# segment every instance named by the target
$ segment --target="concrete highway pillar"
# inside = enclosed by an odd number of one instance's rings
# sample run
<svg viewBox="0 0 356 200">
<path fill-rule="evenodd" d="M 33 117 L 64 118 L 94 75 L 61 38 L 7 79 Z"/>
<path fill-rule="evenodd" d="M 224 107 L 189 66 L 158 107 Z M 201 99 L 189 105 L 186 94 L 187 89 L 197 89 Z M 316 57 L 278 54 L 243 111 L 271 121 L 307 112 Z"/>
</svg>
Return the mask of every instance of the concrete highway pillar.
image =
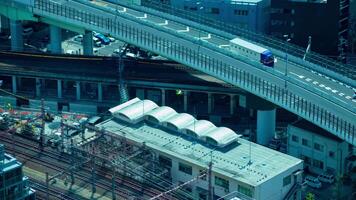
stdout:
<svg viewBox="0 0 356 200">
<path fill-rule="evenodd" d="M 10 23 L 11 39 L 11 50 L 14 51 L 23 51 L 23 31 L 22 22 L 18 20 L 14 20 L 10 19 Z"/>
<path fill-rule="evenodd" d="M 17 92 L 17 77 L 16 76 L 12 76 L 12 93 L 16 94 Z"/>
<path fill-rule="evenodd" d="M 208 93 L 208 114 L 212 113 L 213 107 L 213 93 Z"/>
<path fill-rule="evenodd" d="M 233 115 L 234 113 L 236 102 L 236 97 L 235 99 L 236 95 L 232 94 L 230 96 L 230 115 Z"/>
<path fill-rule="evenodd" d="M 86 31 L 83 37 L 83 54 L 86 55 L 93 55 L 93 35 L 92 31 Z"/>
<path fill-rule="evenodd" d="M 103 96 L 102 87 L 102 83 L 98 83 L 98 101 L 101 102 L 103 101 Z"/>
<path fill-rule="evenodd" d="M 76 83 L 76 100 L 80 100 L 81 98 L 81 92 L 80 83 L 78 80 Z"/>
<path fill-rule="evenodd" d="M 62 80 L 57 80 L 57 96 L 58 98 L 62 98 Z"/>
<path fill-rule="evenodd" d="M 53 25 L 50 25 L 50 49 L 51 53 L 56 54 L 61 54 L 62 52 L 62 45 L 61 47 L 62 39 L 62 32 L 61 28 L 58 27 Z"/>
<path fill-rule="evenodd" d="M 166 102 L 165 91 L 166 93 L 165 89 L 161 89 L 161 105 L 164 106 L 165 106 L 166 103 L 165 100 Z"/>
<path fill-rule="evenodd" d="M 41 95 L 41 80 L 38 78 L 35 79 L 36 89 L 36 97 L 40 97 Z"/>
<path fill-rule="evenodd" d="M 188 110 L 188 94 L 189 92 L 187 91 L 183 91 L 184 97 L 184 112 L 187 112 Z"/>
<path fill-rule="evenodd" d="M 267 145 L 272 138 L 274 138 L 275 133 L 276 115 L 276 108 L 269 110 L 258 110 L 257 113 L 257 143 L 263 145 Z"/>
<path fill-rule="evenodd" d="M 0 19 L 1 27 L 0 32 L 5 33 L 7 33 L 9 30 L 10 29 L 9 20 L 7 17 L 3 16 L 0 15 Z"/>
</svg>

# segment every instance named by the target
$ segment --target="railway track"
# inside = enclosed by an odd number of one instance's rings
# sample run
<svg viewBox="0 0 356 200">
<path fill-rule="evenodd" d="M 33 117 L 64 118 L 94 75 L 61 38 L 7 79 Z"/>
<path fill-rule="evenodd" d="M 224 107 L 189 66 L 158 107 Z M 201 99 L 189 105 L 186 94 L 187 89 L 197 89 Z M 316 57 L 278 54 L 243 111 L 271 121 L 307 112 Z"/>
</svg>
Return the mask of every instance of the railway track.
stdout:
<svg viewBox="0 0 356 200">
<path fill-rule="evenodd" d="M 38 144 L 32 141 L 29 141 L 18 136 L 16 136 L 16 142 L 14 145 L 11 136 L 5 133 L 6 134 L 1 134 L 0 141 L 6 143 L 8 147 L 8 151 L 14 153 L 25 160 L 45 167 L 55 172 L 60 172 L 68 169 L 71 165 L 70 159 L 68 157 L 61 154 L 53 150 L 47 149 L 41 152 L 38 146 Z M 116 185 L 121 187 L 116 187 L 115 191 L 119 198 L 126 199 L 132 198 L 132 196 L 136 196 L 135 199 L 144 199 L 142 198 L 138 197 L 134 194 L 143 194 L 149 197 L 155 196 L 163 192 L 155 189 L 148 189 L 140 183 L 136 181 L 131 180 L 127 178 L 124 179 L 117 176 L 116 181 Z M 111 191 L 112 187 L 112 182 L 110 177 L 108 177 L 108 171 L 106 171 L 97 167 L 96 170 L 98 172 L 96 175 L 97 179 L 96 182 L 96 186 L 101 189 L 105 191 Z M 89 166 L 84 166 L 80 168 L 84 170 L 75 172 L 74 171 L 75 179 L 79 180 L 85 183 L 89 183 L 91 180 L 91 170 Z M 40 161 L 36 156 L 35 158 L 36 154 L 42 156 Z M 16 145 L 17 149 L 10 146 Z M 128 189 L 125 189 L 121 186 L 124 186 Z M 133 193 L 127 191 L 134 191 Z M 19 149 L 25 149 L 22 151 Z"/>
</svg>

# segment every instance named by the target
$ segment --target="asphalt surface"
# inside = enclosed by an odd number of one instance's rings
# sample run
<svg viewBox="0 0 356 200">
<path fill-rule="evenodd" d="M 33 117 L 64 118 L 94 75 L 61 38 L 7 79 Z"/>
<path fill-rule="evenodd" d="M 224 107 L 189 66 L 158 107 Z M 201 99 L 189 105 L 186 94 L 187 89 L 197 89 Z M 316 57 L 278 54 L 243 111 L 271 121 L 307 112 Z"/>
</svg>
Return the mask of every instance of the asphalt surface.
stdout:
<svg viewBox="0 0 356 200">
<path fill-rule="evenodd" d="M 89 13 L 93 13 L 110 18 L 115 18 L 114 12 L 118 12 L 138 18 L 143 20 L 152 22 L 170 29 L 176 30 L 182 34 L 189 35 L 211 43 L 217 46 L 222 45 L 228 45 L 231 38 L 224 38 L 220 36 L 208 33 L 192 27 L 187 28 L 188 26 L 184 24 L 164 19 L 162 17 L 149 14 L 127 8 L 104 1 L 98 0 L 89 2 L 113 10 L 113 13 L 104 12 L 93 7 L 90 7 L 81 3 L 73 1 L 52 0 L 50 1 L 76 8 Z M 305 85 L 316 88 L 333 97 L 339 101 L 349 104 L 352 107 L 356 107 L 356 100 L 351 99 L 355 89 L 338 81 L 312 71 L 294 63 L 288 62 L 287 75 L 292 78 L 297 79 L 305 84 Z M 275 70 L 283 74 L 285 73 L 286 64 L 285 58 L 279 58 L 275 66 Z M 168 22 L 164 26 L 164 22 Z"/>
</svg>

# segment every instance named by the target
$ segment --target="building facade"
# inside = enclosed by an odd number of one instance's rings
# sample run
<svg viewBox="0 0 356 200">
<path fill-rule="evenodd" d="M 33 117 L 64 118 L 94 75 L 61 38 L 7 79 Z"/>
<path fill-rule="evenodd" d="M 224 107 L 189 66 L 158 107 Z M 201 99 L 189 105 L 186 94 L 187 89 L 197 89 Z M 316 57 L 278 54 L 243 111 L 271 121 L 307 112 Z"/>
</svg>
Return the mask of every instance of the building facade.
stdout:
<svg viewBox="0 0 356 200">
<path fill-rule="evenodd" d="M 35 200 L 35 195 L 34 191 L 28 185 L 28 177 L 24 176 L 22 170 L 22 164 L 13 157 L 9 155 L 4 153 L 4 145 L 0 143 L 0 200 Z"/>
<path fill-rule="evenodd" d="M 271 9 L 270 34 L 283 39 L 283 35 L 288 35 L 291 40 L 289 41 L 303 47 L 307 47 L 308 41 L 308 37 L 311 36 L 312 40 L 311 50 L 345 62 L 345 54 L 347 50 L 349 17 L 349 0 L 271 0 Z"/>
<path fill-rule="evenodd" d="M 288 126 L 288 144 L 287 148 L 288 154 L 304 160 L 304 167 L 309 171 L 316 174 L 321 174 L 325 172 L 331 173 L 338 176 L 343 176 L 348 173 L 352 169 L 352 164 L 348 162 L 347 158 L 352 157 L 352 149 L 349 148 L 349 144 L 344 141 L 317 127 L 306 121 L 303 120 Z"/>
<path fill-rule="evenodd" d="M 186 113 L 178 113 L 171 108 L 164 106 L 157 106 L 153 101 L 135 98 L 125 103 L 110 109 L 113 118 L 96 125 L 100 130 L 104 129 L 121 137 L 125 137 L 125 141 L 132 143 L 139 143 L 144 142 L 160 165 L 160 167 L 164 167 L 168 175 L 167 179 L 175 185 L 192 182 L 184 187 L 186 192 L 190 193 L 195 199 L 207 199 L 210 190 L 215 199 L 231 194 L 244 199 L 273 199 L 277 200 L 295 196 L 298 200 L 299 193 L 294 190 L 301 182 L 301 176 L 303 165 L 303 161 L 299 159 L 270 149 L 243 139 L 236 132 L 224 127 L 218 127 L 206 120 L 197 120 L 192 116 Z M 206 174 L 195 181 L 191 181 L 202 174 Z M 211 186 L 209 191 L 209 180 L 211 180 Z M 210 167 L 212 173 L 208 172 Z"/>
<path fill-rule="evenodd" d="M 268 29 L 269 19 L 269 14 L 270 0 L 163 0 L 162 3 L 169 4 L 174 8 L 176 8 L 197 13 L 199 15 L 212 18 L 223 22 L 236 25 L 242 28 L 250 30 L 256 32 L 266 33 Z M 143 0 L 142 3 L 144 5 L 149 6 L 152 0 Z"/>
</svg>

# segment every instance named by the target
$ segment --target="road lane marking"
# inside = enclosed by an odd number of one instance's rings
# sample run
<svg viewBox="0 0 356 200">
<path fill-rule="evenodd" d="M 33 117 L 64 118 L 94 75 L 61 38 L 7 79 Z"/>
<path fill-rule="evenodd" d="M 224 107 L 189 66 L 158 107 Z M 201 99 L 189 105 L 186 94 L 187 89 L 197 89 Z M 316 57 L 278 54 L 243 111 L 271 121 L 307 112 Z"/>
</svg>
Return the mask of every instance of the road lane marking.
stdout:
<svg viewBox="0 0 356 200">
<path fill-rule="evenodd" d="M 145 12 L 144 16 L 138 17 L 135 18 L 142 19 L 146 19 L 147 18 L 147 14 Z"/>
<path fill-rule="evenodd" d="M 210 39 L 211 38 L 211 34 L 209 33 L 207 37 L 201 37 L 198 39 L 207 40 L 205 39 Z"/>
<path fill-rule="evenodd" d="M 168 20 L 164 20 L 166 21 L 163 23 L 159 23 L 157 24 L 161 26 L 168 25 Z"/>
<path fill-rule="evenodd" d="M 297 74 L 293 72 L 289 72 L 292 74 L 302 79 L 305 77 L 305 76 Z"/>
<path fill-rule="evenodd" d="M 191 29 L 187 26 L 185 30 L 177 30 L 177 32 L 189 32 L 190 30 Z"/>
</svg>

